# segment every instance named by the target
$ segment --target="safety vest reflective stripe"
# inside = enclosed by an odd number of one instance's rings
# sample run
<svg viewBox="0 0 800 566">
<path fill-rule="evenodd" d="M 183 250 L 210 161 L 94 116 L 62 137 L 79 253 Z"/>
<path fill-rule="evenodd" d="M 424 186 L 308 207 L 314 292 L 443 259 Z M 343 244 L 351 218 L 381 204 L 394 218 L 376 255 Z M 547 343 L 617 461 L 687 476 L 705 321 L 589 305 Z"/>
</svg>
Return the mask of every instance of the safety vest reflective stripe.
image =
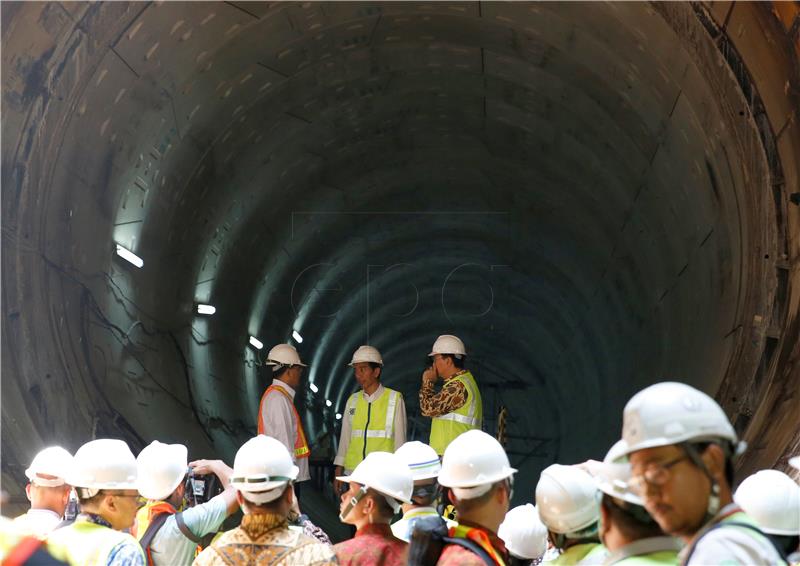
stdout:
<svg viewBox="0 0 800 566">
<path fill-rule="evenodd" d="M 450 413 L 442 416 L 436 417 L 434 418 L 445 421 L 454 421 L 463 424 L 478 428 L 482 422 L 480 420 L 473 417 L 466 416 L 460 415 L 456 413 Z"/>
<path fill-rule="evenodd" d="M 344 466 L 345 470 L 353 470 L 363 459 L 369 453 L 375 451 L 394 451 L 394 418 L 398 403 L 402 402 L 401 394 L 395 390 L 384 388 L 384 392 L 371 403 L 366 400 L 362 391 L 355 393 L 349 398 L 346 406 L 350 416 L 352 425 L 349 444 L 345 457 Z"/>
<path fill-rule="evenodd" d="M 111 551 L 118 545 L 126 542 L 134 546 L 142 555 L 142 561 L 144 562 L 144 555 L 140 545 L 131 535 L 86 521 L 79 521 L 71 525 L 56 530 L 47 538 L 48 548 L 54 557 L 66 561 L 73 566 L 106 566 Z"/>
<path fill-rule="evenodd" d="M 310 457 L 310 450 L 305 435 L 300 416 L 295 407 L 291 395 L 280 386 L 270 385 L 265 391 L 262 396 L 259 408 L 258 425 L 258 434 L 266 434 L 263 419 L 263 410 L 267 397 L 271 392 L 276 391 L 285 396 L 288 400 L 292 409 L 296 425 L 297 433 L 294 446 L 294 454 L 295 458 L 306 458 Z"/>
</svg>

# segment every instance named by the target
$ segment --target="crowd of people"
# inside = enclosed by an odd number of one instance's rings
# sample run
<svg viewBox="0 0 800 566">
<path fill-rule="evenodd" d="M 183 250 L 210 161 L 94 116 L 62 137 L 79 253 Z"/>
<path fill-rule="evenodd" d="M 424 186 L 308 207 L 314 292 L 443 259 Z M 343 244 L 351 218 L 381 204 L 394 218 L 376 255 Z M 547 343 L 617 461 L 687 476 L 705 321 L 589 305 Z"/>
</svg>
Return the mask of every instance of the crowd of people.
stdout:
<svg viewBox="0 0 800 566">
<path fill-rule="evenodd" d="M 746 448 L 715 399 L 688 385 L 676 382 L 655 383 L 630 398 L 622 413 L 622 436 L 600 461 L 551 465 L 542 471 L 530 502 L 510 509 L 516 472 L 499 440 L 481 430 L 482 409 L 477 379 L 463 367 L 467 351 L 458 337 L 441 336 L 430 353 L 432 365 L 422 376 L 420 406 L 433 420 L 429 442 L 406 441 L 403 395 L 379 384 L 383 361 L 375 347 L 361 346 L 350 361 L 361 389 L 349 398 L 335 466 L 340 520 L 355 529 L 352 538 L 336 544 L 301 512 L 296 492 L 309 474 L 307 460 L 310 450 L 294 400 L 305 367 L 294 347 L 281 343 L 267 355 L 274 377 L 259 403 L 258 434 L 240 446 L 231 468 L 219 460 L 189 461 L 186 446 L 155 441 L 135 456 L 123 440 L 97 438 L 81 446 L 73 456 L 60 446 L 40 451 L 26 471 L 30 511 L 0 524 L 0 558 L 3 564 L 69 564 L 73 566 L 306 565 L 513 566 L 527 564 L 611 564 L 768 565 L 800 563 L 800 486 L 788 474 L 775 470 L 761 470 L 736 484 L 733 465 Z M 197 501 L 198 476 L 215 477 L 221 491 L 207 500 Z M 240 509 L 242 513 L 238 526 L 222 531 L 223 522 Z M 800 456 L 789 461 L 800 471 Z M 78 515 L 68 512 L 74 499 Z"/>
</svg>

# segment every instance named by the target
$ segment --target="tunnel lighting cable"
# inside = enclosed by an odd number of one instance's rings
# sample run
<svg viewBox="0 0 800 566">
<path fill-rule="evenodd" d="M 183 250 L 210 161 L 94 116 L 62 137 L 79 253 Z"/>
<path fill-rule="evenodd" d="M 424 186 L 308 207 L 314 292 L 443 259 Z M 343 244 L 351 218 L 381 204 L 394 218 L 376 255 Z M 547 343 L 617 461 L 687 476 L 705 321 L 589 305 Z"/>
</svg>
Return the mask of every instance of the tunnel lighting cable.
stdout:
<svg viewBox="0 0 800 566">
<path fill-rule="evenodd" d="M 318 388 L 313 382 L 309 384 L 309 388 L 310 388 L 312 392 L 316 393 L 318 392 Z"/>
<path fill-rule="evenodd" d="M 335 418 L 336 416 L 336 420 L 341 420 L 342 416 L 342 414 L 340 413 L 336 413 Z"/>
<path fill-rule="evenodd" d="M 204 304 L 197 304 L 197 313 L 205 315 L 211 315 L 215 314 L 216 310 L 215 306 Z"/>
<path fill-rule="evenodd" d="M 301 343 L 303 342 L 303 338 L 302 337 L 297 331 L 293 331 L 293 335 L 292 333 L 294 339 L 297 343 Z"/>
<path fill-rule="evenodd" d="M 332 402 L 330 400 L 326 399 L 326 406 L 330 407 L 332 406 Z"/>
<path fill-rule="evenodd" d="M 138 256 L 129 250 L 119 244 L 116 244 L 116 252 L 119 256 L 132 264 L 138 268 L 141 268 L 143 265 L 143 259 Z"/>
<path fill-rule="evenodd" d="M 252 336 L 250 336 L 249 341 L 250 344 L 257 349 L 260 350 L 263 348 L 263 343 L 256 338 Z"/>
</svg>

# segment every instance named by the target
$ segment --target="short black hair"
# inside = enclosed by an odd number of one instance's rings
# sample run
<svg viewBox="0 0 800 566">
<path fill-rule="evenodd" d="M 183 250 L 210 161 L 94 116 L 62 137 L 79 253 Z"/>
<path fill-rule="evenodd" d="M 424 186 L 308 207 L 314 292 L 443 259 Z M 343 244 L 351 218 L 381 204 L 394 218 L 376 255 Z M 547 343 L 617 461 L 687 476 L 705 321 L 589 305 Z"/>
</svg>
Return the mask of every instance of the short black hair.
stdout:
<svg viewBox="0 0 800 566">
<path fill-rule="evenodd" d="M 710 445 L 715 444 L 722 449 L 725 457 L 725 463 L 724 476 L 730 488 L 733 488 L 735 477 L 735 473 L 732 455 L 734 450 L 733 446 L 729 442 L 723 441 L 715 442 L 707 441 L 705 442 L 691 443 L 691 446 L 695 447 L 698 453 L 703 453 Z"/>
<path fill-rule="evenodd" d="M 452 354 L 442 354 L 442 357 L 446 357 L 452 359 L 454 366 L 458 369 L 464 369 L 465 358 L 463 356 Z"/>
<path fill-rule="evenodd" d="M 600 505 L 606 510 L 610 517 L 610 521 L 629 542 L 645 538 L 664 536 L 663 531 L 643 507 L 618 500 L 604 493 Z"/>
</svg>

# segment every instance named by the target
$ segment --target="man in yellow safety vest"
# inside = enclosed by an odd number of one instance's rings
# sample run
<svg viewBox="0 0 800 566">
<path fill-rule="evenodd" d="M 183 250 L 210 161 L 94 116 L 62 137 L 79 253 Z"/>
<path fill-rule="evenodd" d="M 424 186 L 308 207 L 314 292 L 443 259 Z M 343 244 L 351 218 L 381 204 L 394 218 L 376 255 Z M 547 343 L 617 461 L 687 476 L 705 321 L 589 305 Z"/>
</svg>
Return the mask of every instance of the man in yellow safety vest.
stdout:
<svg viewBox="0 0 800 566">
<path fill-rule="evenodd" d="M 293 462 L 298 466 L 299 474 L 296 481 L 300 482 L 310 479 L 309 464 L 310 451 L 300 416 L 294 404 L 295 395 L 301 384 L 303 372 L 307 365 L 302 362 L 296 349 L 288 344 L 278 344 L 270 350 L 267 356 L 266 364 L 272 367 L 272 383 L 265 391 L 261 398 L 258 417 L 258 434 L 272 437 L 283 443 L 292 456 Z"/>
<path fill-rule="evenodd" d="M 67 475 L 66 482 L 75 487 L 79 501 L 81 513 L 73 524 L 53 531 L 47 539 L 48 550 L 58 559 L 66 561 L 72 566 L 145 566 L 145 557 L 139 542 L 132 536 L 124 531 L 133 525 L 137 509 L 139 493 L 137 489 L 137 461 L 124 441 L 113 439 L 97 439 L 84 444 L 75 454 L 71 471 Z"/>
<path fill-rule="evenodd" d="M 404 401 L 401 393 L 383 386 L 380 382 L 383 362 L 380 352 L 374 347 L 364 345 L 356 350 L 349 365 L 353 368 L 356 381 L 361 387 L 361 391 L 351 394 L 346 405 L 338 450 L 334 461 L 336 476 L 349 475 L 368 454 L 377 451 L 392 452 L 406 441 L 406 413 Z M 339 480 L 333 480 L 337 494 L 341 491 L 342 485 Z"/>
<path fill-rule="evenodd" d="M 457 336 L 443 335 L 437 338 L 429 355 L 433 364 L 422 374 L 422 384 L 419 394 L 421 414 L 432 418 L 431 434 L 429 444 L 439 455 L 443 455 L 447 447 L 457 436 L 469 430 L 482 428 L 482 402 L 480 392 L 475 379 L 471 373 L 464 368 L 465 348 L 463 343 Z M 439 377 L 445 381 L 442 389 L 436 394 L 435 385 Z"/>
</svg>

